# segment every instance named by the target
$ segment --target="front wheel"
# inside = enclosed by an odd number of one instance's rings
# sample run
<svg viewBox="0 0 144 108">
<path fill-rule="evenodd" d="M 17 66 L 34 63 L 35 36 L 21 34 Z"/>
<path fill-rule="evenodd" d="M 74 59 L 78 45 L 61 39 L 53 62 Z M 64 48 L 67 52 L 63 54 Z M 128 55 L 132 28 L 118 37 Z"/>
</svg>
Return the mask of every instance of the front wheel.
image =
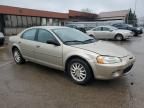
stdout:
<svg viewBox="0 0 144 108">
<path fill-rule="evenodd" d="M 78 84 L 86 84 L 86 83 L 90 82 L 90 81 L 92 78 L 92 72 L 90 67 L 89 66 L 84 60 L 80 59 L 72 59 L 69 63 L 68 67 L 68 71 L 73 81 L 77 83 Z"/>
<path fill-rule="evenodd" d="M 118 41 L 122 41 L 124 39 L 123 36 L 124 35 L 118 34 L 115 36 L 115 39 Z"/>
<path fill-rule="evenodd" d="M 25 63 L 25 60 L 22 56 L 20 52 L 16 47 L 13 51 L 13 55 L 14 59 L 17 64 L 21 64 Z"/>
</svg>

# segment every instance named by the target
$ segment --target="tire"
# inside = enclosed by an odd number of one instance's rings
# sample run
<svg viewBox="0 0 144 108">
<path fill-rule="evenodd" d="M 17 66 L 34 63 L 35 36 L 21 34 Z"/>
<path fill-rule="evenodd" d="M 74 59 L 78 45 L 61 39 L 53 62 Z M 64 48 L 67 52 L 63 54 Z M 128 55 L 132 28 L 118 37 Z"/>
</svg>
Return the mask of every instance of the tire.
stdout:
<svg viewBox="0 0 144 108">
<path fill-rule="evenodd" d="M 88 35 L 91 37 L 95 39 L 96 39 L 94 35 Z"/>
<path fill-rule="evenodd" d="M 124 39 L 122 34 L 118 34 L 115 36 L 115 40 L 120 41 L 122 41 Z"/>
<path fill-rule="evenodd" d="M 13 55 L 14 61 L 18 64 L 24 64 L 25 62 L 25 60 L 22 56 L 18 48 L 14 48 L 13 51 Z"/>
<path fill-rule="evenodd" d="M 93 79 L 93 75 L 91 69 L 87 63 L 87 62 L 84 61 L 84 60 L 77 58 L 76 59 L 72 59 L 68 64 L 68 72 L 73 81 L 78 84 L 83 85 L 87 84 L 88 83 Z"/>
<path fill-rule="evenodd" d="M 3 39 L 1 40 L 0 41 L 0 45 L 4 45 L 4 39 Z"/>
<path fill-rule="evenodd" d="M 134 36 L 138 36 L 138 33 L 136 32 L 134 32 Z"/>
</svg>

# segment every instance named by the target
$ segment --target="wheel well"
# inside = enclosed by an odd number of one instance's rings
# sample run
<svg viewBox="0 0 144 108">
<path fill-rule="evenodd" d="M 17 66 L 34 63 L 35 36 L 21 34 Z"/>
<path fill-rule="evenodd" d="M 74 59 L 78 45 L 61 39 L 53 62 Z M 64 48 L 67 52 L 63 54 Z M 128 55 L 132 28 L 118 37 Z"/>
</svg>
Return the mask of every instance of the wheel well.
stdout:
<svg viewBox="0 0 144 108">
<path fill-rule="evenodd" d="M 92 34 L 88 35 L 94 37 L 94 35 Z"/>
<path fill-rule="evenodd" d="M 117 33 L 115 36 L 116 39 L 116 36 L 120 35 L 124 38 L 122 34 L 121 33 Z"/>
<path fill-rule="evenodd" d="M 19 49 L 15 46 L 12 47 L 12 52 L 13 52 L 15 48 Z"/>
<path fill-rule="evenodd" d="M 86 62 L 90 69 L 91 69 L 92 75 L 93 76 L 94 76 L 93 73 L 92 69 L 90 65 L 87 60 L 86 60 L 83 58 L 79 56 L 73 56 L 69 57 L 66 61 L 65 66 L 65 73 L 68 74 L 67 71 L 68 67 L 68 63 L 73 59 L 80 59 Z"/>
</svg>

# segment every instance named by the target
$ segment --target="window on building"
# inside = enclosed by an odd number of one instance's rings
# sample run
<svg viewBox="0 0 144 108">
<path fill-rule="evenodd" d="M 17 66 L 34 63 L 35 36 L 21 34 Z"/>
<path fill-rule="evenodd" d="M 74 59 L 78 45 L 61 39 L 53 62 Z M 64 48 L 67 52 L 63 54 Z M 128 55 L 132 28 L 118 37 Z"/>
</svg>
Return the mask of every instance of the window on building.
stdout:
<svg viewBox="0 0 144 108">
<path fill-rule="evenodd" d="M 5 26 L 7 27 L 11 27 L 12 26 L 11 23 L 11 16 L 9 15 L 5 15 L 4 19 L 5 21 Z"/>
<path fill-rule="evenodd" d="M 26 16 L 22 16 L 23 27 L 27 27 L 27 21 Z"/>
<path fill-rule="evenodd" d="M 41 24 L 40 17 L 37 17 L 37 26 L 40 26 Z"/>
<path fill-rule="evenodd" d="M 27 17 L 28 27 L 31 27 L 32 25 L 32 18 L 31 17 Z"/>
<path fill-rule="evenodd" d="M 22 17 L 21 16 L 17 16 L 18 27 L 23 27 Z"/>
<path fill-rule="evenodd" d="M 26 31 L 25 31 L 22 36 L 23 39 L 30 40 L 35 40 L 35 36 L 36 32 L 37 29 L 31 29 Z"/>
<path fill-rule="evenodd" d="M 60 25 L 59 24 L 59 20 L 58 19 L 54 19 L 53 21 L 53 25 L 56 26 Z"/>
<path fill-rule="evenodd" d="M 12 27 L 17 27 L 17 20 L 16 16 L 12 15 L 11 18 L 12 23 Z"/>
<path fill-rule="evenodd" d="M 47 25 L 49 25 L 49 18 L 47 18 Z"/>
<path fill-rule="evenodd" d="M 47 23 L 46 18 L 42 18 L 41 25 L 45 26 Z"/>
<path fill-rule="evenodd" d="M 35 26 L 37 25 L 37 22 L 36 17 L 32 17 L 32 25 Z"/>
</svg>

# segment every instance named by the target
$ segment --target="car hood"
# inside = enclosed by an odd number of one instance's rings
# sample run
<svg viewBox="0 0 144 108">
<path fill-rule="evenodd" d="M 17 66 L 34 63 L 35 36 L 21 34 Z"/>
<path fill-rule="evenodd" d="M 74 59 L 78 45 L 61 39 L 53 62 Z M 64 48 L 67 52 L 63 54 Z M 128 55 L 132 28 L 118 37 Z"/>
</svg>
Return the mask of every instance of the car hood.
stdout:
<svg viewBox="0 0 144 108">
<path fill-rule="evenodd" d="M 124 57 L 132 54 L 124 48 L 122 47 L 109 42 L 103 41 L 97 41 L 97 42 L 89 44 L 77 45 L 72 45 L 72 47 L 78 48 L 90 51 L 96 53 L 100 54 L 101 55 L 105 55 L 119 57 Z"/>
</svg>

